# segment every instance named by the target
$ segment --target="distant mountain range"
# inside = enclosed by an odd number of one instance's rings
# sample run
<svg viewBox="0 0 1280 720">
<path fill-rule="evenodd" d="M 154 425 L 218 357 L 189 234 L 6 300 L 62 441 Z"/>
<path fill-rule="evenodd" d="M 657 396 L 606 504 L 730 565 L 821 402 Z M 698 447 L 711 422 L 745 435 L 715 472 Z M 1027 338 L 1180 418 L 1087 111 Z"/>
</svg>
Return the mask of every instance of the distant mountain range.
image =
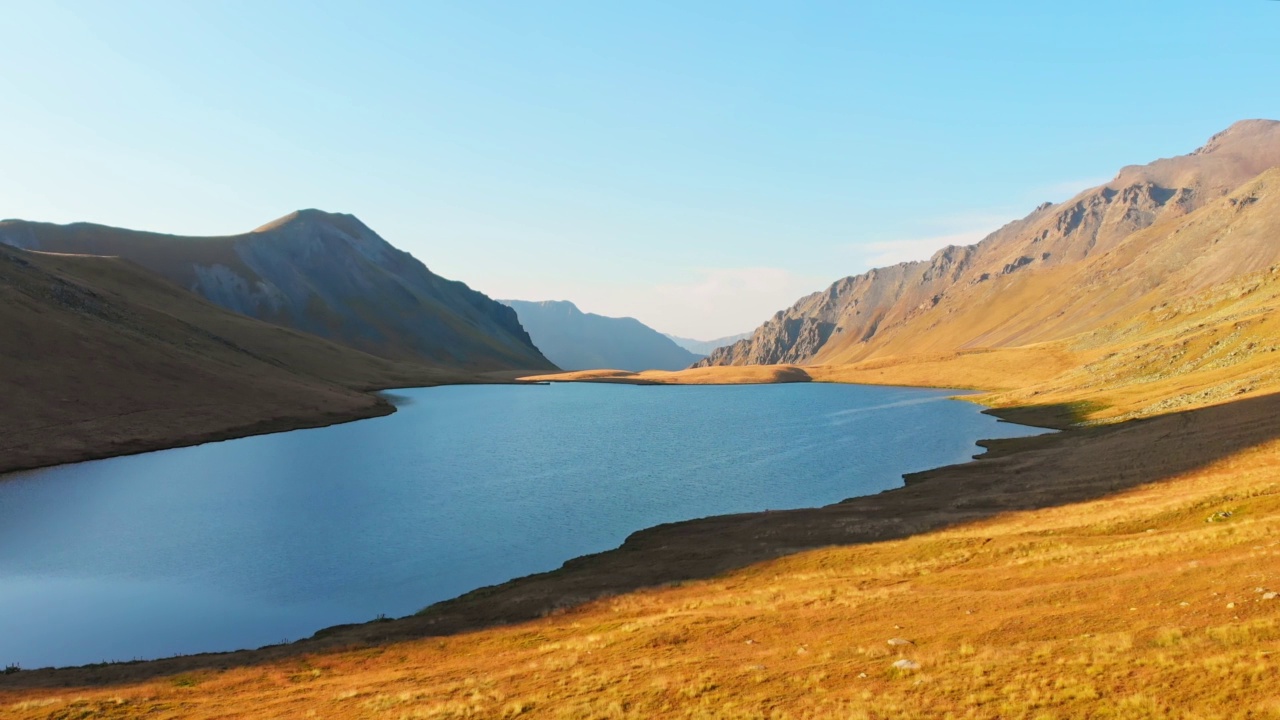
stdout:
<svg viewBox="0 0 1280 720">
<path fill-rule="evenodd" d="M 699 340 L 681 337 L 665 333 L 664 335 L 685 349 L 700 356 L 704 356 L 721 347 L 729 345 L 751 336 L 752 333 L 748 332 L 711 340 Z"/>
<path fill-rule="evenodd" d="M 241 314 L 323 337 L 381 357 L 473 371 L 507 369 L 553 369 L 552 364 L 537 350 L 511 309 L 460 283 L 440 278 L 409 254 L 395 248 L 354 216 L 303 209 L 242 235 L 219 237 L 182 237 L 81 223 L 61 225 L 13 220 L 0 222 L 0 243 L 31 250 L 125 258 L 218 305 Z"/>
<path fill-rule="evenodd" d="M 636 371 L 651 369 L 660 370 L 677 370 L 687 368 L 701 357 L 681 347 L 667 337 L 633 318 L 616 318 L 581 312 L 571 301 L 536 301 L 502 300 L 515 310 L 520 322 L 528 331 L 537 347 L 547 358 L 564 370 L 599 369 L 603 368 Z"/>
<path fill-rule="evenodd" d="M 1171 306 L 1209 287 L 1280 263 L 1280 121 L 1254 120 L 1237 123 L 1189 155 L 1123 168 L 1113 180 L 1059 204 L 1044 203 L 1025 218 L 1006 225 L 976 245 L 944 248 L 927 261 L 903 263 L 843 279 L 781 311 L 745 339 L 719 349 L 700 362 L 703 366 L 792 363 L 836 365 L 883 357 L 1024 345 L 1070 337 L 1160 307 Z"/>
</svg>

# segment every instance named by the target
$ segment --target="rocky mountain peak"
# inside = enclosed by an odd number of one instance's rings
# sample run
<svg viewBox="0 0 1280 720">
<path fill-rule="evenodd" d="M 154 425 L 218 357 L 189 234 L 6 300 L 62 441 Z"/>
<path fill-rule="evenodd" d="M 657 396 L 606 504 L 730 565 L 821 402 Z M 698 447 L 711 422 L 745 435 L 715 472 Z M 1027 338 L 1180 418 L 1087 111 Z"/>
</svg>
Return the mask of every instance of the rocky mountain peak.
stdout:
<svg viewBox="0 0 1280 720">
<path fill-rule="evenodd" d="M 1250 119 L 1240 121 L 1235 123 L 1225 130 L 1212 136 L 1202 147 L 1194 151 L 1193 155 L 1204 155 L 1222 151 L 1235 149 L 1262 141 L 1266 141 L 1268 135 L 1275 134 L 1280 134 L 1280 121 L 1264 119 Z"/>
<path fill-rule="evenodd" d="M 323 229 L 332 229 L 353 237 L 377 236 L 372 230 L 354 215 L 343 213 L 334 213 L 312 208 L 295 211 L 252 230 L 251 234 L 263 234 L 286 230 L 297 232 L 312 232 Z"/>
<path fill-rule="evenodd" d="M 714 351 L 701 364 L 726 365 L 855 361 L 904 349 L 975 347 L 1047 332 L 1027 319 L 1041 311 L 1014 302 L 1021 331 L 1008 330 L 1014 320 L 990 309 L 1005 306 L 1014 288 L 1030 287 L 1043 272 L 1055 272 L 1063 276 L 1095 261 L 1102 263 L 1132 235 L 1159 223 L 1173 223 L 1215 202 L 1280 164 L 1280 121 L 1251 120 L 1237 123 L 1208 141 L 1197 153 L 1124 168 L 1110 183 L 1086 190 L 1062 204 L 1042 204 L 1023 219 L 1012 222 L 972 246 L 943 248 L 927 261 L 894 265 L 837 281 L 825 291 L 806 296 L 766 321 L 751 337 Z M 1028 291 L 1023 301 L 1041 309 L 1055 306 L 1058 298 Z M 989 308 L 963 324 L 953 318 L 976 307 Z M 1075 316 L 1064 312 L 1049 317 L 1066 328 Z M 1152 270 L 1147 282 L 1158 282 L 1160 270 Z M 953 335 L 943 341 L 942 327 Z M 1146 258 L 1163 257 L 1153 250 Z"/>
</svg>

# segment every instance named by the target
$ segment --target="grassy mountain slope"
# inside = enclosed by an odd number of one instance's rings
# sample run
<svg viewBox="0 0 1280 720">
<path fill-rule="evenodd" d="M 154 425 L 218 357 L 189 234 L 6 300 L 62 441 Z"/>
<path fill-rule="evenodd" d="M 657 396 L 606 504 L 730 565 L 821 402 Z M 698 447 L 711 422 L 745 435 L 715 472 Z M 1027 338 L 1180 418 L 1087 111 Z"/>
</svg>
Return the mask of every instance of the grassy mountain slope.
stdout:
<svg viewBox="0 0 1280 720">
<path fill-rule="evenodd" d="M 0 398 L 0 471 L 135 452 L 259 432 L 317 425 L 389 413 L 390 405 L 362 390 L 466 380 L 461 373 L 379 358 L 316 337 L 228 312 L 184 291 L 136 265 L 117 258 L 34 253 L 0 246 Z"/>
<path fill-rule="evenodd" d="M 686 368 L 700 358 L 660 333 L 632 318 L 615 318 L 581 312 L 573 303 L 565 301 L 534 302 L 515 300 L 502 300 L 512 308 L 540 351 L 559 367 L 568 370 L 611 368 L 626 370 L 674 370 Z"/>
<path fill-rule="evenodd" d="M 83 223 L 63 226 L 14 220 L 0 222 L 0 243 L 40 251 L 124 257 L 223 307 L 256 318 L 324 337 L 375 355 L 470 370 L 550 368 L 551 364 L 534 348 L 513 311 L 460 283 L 439 278 L 409 254 L 396 249 L 353 216 L 303 209 L 240 236 L 193 238 L 134 231 Z"/>
<path fill-rule="evenodd" d="M 1194 154 L 1123 169 L 1113 181 L 1058 205 L 1043 205 L 1026 218 L 1006 226 L 975 246 L 944 248 L 926 262 L 905 263 L 846 278 L 782 311 L 747 339 L 712 353 L 702 365 L 775 364 L 842 364 L 880 357 L 1021 345 L 1060 339 L 1096 328 L 1149 305 L 1185 297 L 1201 289 L 1280 262 L 1280 245 L 1272 241 L 1280 220 L 1274 211 L 1275 167 L 1280 167 L 1280 122 L 1247 120 L 1218 135 Z"/>
</svg>

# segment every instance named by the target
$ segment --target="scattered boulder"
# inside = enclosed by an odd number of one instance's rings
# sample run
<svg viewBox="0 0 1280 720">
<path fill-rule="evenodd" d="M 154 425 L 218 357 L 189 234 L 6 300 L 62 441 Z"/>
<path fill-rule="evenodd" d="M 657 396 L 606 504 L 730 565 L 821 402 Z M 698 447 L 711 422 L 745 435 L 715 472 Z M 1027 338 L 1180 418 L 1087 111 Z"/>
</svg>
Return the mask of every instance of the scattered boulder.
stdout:
<svg viewBox="0 0 1280 720">
<path fill-rule="evenodd" d="M 916 670 L 920 668 L 919 663 L 905 658 L 895 661 L 892 665 L 893 668 L 901 670 Z"/>
<path fill-rule="evenodd" d="M 897 647 L 898 646 L 904 646 L 915 645 L 915 643 L 908 639 L 897 637 L 888 639 L 887 643 L 888 645 Z"/>
</svg>

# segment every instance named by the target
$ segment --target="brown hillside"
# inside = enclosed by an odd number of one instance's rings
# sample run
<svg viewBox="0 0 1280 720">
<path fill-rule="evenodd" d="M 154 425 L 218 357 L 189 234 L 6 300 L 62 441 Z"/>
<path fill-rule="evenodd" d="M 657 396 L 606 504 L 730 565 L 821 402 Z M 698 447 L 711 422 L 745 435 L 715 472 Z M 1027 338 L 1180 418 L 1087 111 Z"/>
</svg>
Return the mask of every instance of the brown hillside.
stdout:
<svg viewBox="0 0 1280 720">
<path fill-rule="evenodd" d="M 465 370 L 550 369 L 554 367 L 534 346 L 512 310 L 459 282 L 438 277 L 409 254 L 395 248 L 353 216 L 302 209 L 248 233 L 224 237 L 184 237 L 121 229 L 86 223 L 59 225 L 12 220 L 0 222 L 0 244 L 50 252 L 123 257 L 159 274 L 175 284 L 229 310 L 319 336 L 389 359 L 421 362 Z"/>
<path fill-rule="evenodd" d="M 362 390 L 469 380 L 460 373 L 382 359 L 308 335 L 228 312 L 188 293 L 133 264 L 114 258 L 33 253 L 0 246 L 0 459 L 0 472 L 263 432 L 317 425 L 389 413 L 391 406 Z"/>
</svg>

